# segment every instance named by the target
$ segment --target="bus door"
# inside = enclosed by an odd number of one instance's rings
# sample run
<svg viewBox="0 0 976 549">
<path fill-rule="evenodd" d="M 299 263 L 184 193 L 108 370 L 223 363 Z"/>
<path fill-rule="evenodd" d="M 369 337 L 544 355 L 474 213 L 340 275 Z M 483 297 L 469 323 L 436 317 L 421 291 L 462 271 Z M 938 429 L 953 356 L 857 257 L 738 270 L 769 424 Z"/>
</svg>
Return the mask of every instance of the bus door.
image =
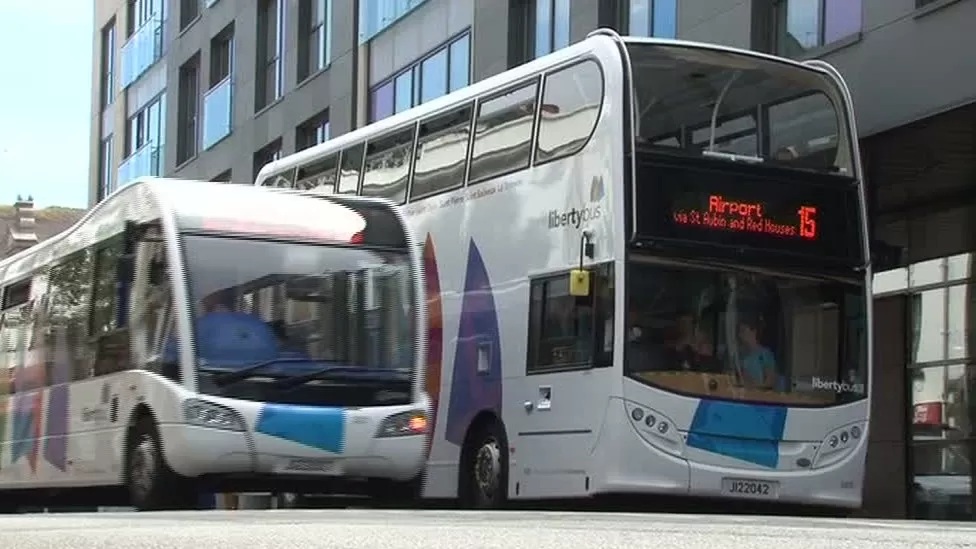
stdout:
<svg viewBox="0 0 976 549">
<path fill-rule="evenodd" d="M 517 433 L 510 475 L 519 485 L 513 496 L 531 498 L 566 497 L 585 494 L 589 490 L 588 471 L 591 457 L 607 407 L 607 400 L 615 379 L 612 369 L 613 317 L 613 288 L 612 263 L 586 269 L 588 274 L 573 271 L 535 278 L 531 284 L 528 350 L 525 382 L 519 385 L 522 394 L 517 402 L 522 407 L 511 415 L 514 423 L 508 429 Z"/>
</svg>

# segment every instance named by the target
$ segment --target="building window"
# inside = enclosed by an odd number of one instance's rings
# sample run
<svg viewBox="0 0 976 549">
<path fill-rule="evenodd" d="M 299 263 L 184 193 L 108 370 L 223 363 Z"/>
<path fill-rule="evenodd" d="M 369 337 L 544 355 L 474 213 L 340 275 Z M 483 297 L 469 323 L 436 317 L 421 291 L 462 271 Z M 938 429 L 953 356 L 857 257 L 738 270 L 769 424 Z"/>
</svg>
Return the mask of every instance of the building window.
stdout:
<svg viewBox="0 0 976 549">
<path fill-rule="evenodd" d="M 567 46 L 570 41 L 570 0 L 535 0 L 534 23 L 533 29 L 534 43 L 534 57 L 540 57 Z"/>
<path fill-rule="evenodd" d="M 115 38 L 116 26 L 114 18 L 102 29 L 101 48 L 101 61 L 102 67 L 101 90 L 101 106 L 103 110 L 113 103 L 115 94 L 115 74 L 116 42 Z"/>
<path fill-rule="evenodd" d="M 163 95 L 152 101 L 136 114 L 129 118 L 127 126 L 125 156 L 128 157 L 134 154 L 147 145 L 159 146 L 165 138 L 165 95 Z"/>
<path fill-rule="evenodd" d="M 283 93 L 283 66 L 282 62 L 284 41 L 283 40 L 284 6 L 283 0 L 260 0 L 257 25 L 257 79 L 255 105 L 255 111 L 260 110 L 279 99 Z"/>
<path fill-rule="evenodd" d="M 233 23 L 232 23 L 211 40 L 210 55 L 209 89 L 213 88 L 229 77 L 232 71 L 233 53 L 233 44 L 234 32 Z"/>
<path fill-rule="evenodd" d="M 398 74 L 373 88 L 370 95 L 370 122 L 374 122 L 462 88 L 470 84 L 470 34 L 465 32 L 399 72 Z"/>
<path fill-rule="evenodd" d="M 780 0 L 775 4 L 776 14 L 776 54 L 793 57 L 801 56 L 810 51 L 856 34 L 862 29 L 862 0 Z"/>
<path fill-rule="evenodd" d="M 179 72 L 178 121 L 177 156 L 177 165 L 184 163 L 196 155 L 198 148 L 198 126 L 200 98 L 200 56 L 199 52 L 181 66 Z"/>
<path fill-rule="evenodd" d="M 676 0 L 629 0 L 627 13 L 625 13 L 626 23 L 620 27 L 627 29 L 627 33 L 632 36 L 671 38 L 676 38 Z"/>
<path fill-rule="evenodd" d="M 298 82 L 303 81 L 328 65 L 331 60 L 332 16 L 332 0 L 302 0 L 299 6 L 299 20 L 300 24 L 299 35 Z"/>
<path fill-rule="evenodd" d="M 96 202 L 100 202 L 112 192 L 112 174 L 114 170 L 113 161 L 113 142 L 114 136 L 110 135 L 100 142 L 99 164 L 99 178 L 96 198 Z"/>
<path fill-rule="evenodd" d="M 208 90 L 204 96 L 203 101 L 202 148 L 208 149 L 231 133 L 233 124 L 233 80 L 231 76 L 233 71 L 234 45 L 234 24 L 231 23 L 211 39 L 210 49 L 209 80 Z"/>
<path fill-rule="evenodd" d="M 912 411 L 911 439 L 912 484 L 912 515 L 916 518 L 932 518 L 948 520 L 972 520 L 971 450 L 976 444 L 976 372 L 971 353 L 971 311 L 976 304 L 973 282 L 974 254 L 966 253 L 916 263 L 907 267 L 876 273 L 874 284 L 874 294 L 907 294 L 909 307 L 908 346 L 909 389 Z"/>
<path fill-rule="evenodd" d="M 282 156 L 282 142 L 281 138 L 277 138 L 253 154 L 253 175 L 252 179 L 256 181 L 257 175 L 264 166 L 281 158 Z"/>
<path fill-rule="evenodd" d="M 180 13 L 179 18 L 181 31 L 186 28 L 197 19 L 200 14 L 201 8 L 200 6 L 201 0 L 180 0 Z"/>
<path fill-rule="evenodd" d="M 324 142 L 330 138 L 330 125 L 328 111 L 323 111 L 302 123 L 297 129 L 296 134 L 296 150 L 303 150 Z"/>
<path fill-rule="evenodd" d="M 210 180 L 213 182 L 219 182 L 232 183 L 232 169 L 227 169 L 217 175 Z"/>
<path fill-rule="evenodd" d="M 141 176 L 157 176 L 161 174 L 162 156 L 164 150 L 165 132 L 165 93 L 151 101 L 128 120 L 126 131 L 125 150 L 125 159 L 119 166 L 116 186 L 120 187 L 129 183 Z"/>
<path fill-rule="evenodd" d="M 408 14 L 414 9 L 423 4 L 427 0 L 370 0 L 357 2 L 359 6 L 359 44 L 361 45 Z"/>
<path fill-rule="evenodd" d="M 165 7 L 165 0 L 128 0 L 126 16 L 127 14 L 126 36 L 130 37 L 146 23 L 155 18 L 162 19 L 163 11 Z"/>
</svg>

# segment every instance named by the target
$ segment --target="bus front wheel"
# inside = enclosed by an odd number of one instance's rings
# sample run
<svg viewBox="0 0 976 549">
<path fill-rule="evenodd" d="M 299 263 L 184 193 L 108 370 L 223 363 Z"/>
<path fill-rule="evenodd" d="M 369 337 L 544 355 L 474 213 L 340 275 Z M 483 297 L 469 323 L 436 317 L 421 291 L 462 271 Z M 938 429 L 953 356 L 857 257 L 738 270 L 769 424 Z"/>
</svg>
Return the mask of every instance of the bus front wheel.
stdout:
<svg viewBox="0 0 976 549">
<path fill-rule="evenodd" d="M 126 485 L 131 505 L 141 511 L 189 509 L 195 507 L 196 494 L 189 488 L 187 480 L 174 473 L 166 463 L 155 422 L 147 415 L 138 419 L 130 434 L 125 463 Z"/>
<path fill-rule="evenodd" d="M 462 453 L 463 472 L 459 493 L 461 504 L 465 507 L 479 509 L 501 509 L 507 500 L 508 480 L 508 449 L 507 437 L 498 421 L 488 421 L 469 438 Z"/>
</svg>

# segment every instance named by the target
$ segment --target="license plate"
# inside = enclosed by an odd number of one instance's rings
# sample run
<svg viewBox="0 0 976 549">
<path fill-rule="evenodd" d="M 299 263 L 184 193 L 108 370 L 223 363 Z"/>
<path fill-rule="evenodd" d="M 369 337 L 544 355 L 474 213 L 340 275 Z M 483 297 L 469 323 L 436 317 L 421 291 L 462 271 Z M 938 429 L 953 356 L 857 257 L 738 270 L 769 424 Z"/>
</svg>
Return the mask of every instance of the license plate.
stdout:
<svg viewBox="0 0 976 549">
<path fill-rule="evenodd" d="M 773 499 L 778 498 L 778 482 L 774 482 L 748 479 L 724 478 L 722 482 L 722 491 L 724 495 L 736 497 L 745 497 L 765 499 Z"/>
<path fill-rule="evenodd" d="M 332 475 L 339 474 L 339 464 L 337 460 L 331 459 L 314 459 L 304 458 L 302 459 L 293 459 L 287 462 L 283 469 L 287 472 L 294 473 L 328 474 Z"/>
</svg>

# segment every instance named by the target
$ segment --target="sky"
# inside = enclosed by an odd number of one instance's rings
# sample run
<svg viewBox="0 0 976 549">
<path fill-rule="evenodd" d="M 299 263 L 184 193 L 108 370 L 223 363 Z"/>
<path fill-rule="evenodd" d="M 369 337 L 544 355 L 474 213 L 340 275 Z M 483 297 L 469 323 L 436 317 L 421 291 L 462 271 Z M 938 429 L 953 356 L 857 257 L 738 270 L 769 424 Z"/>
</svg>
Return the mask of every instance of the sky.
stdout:
<svg viewBox="0 0 976 549">
<path fill-rule="evenodd" d="M 33 195 L 36 207 L 59 206 L 86 207 L 88 198 L 89 138 L 91 102 L 91 72 L 94 35 L 93 26 L 94 10 L 92 0 L 0 0 L 0 64 L 5 83 L 0 88 L 0 204 L 11 204 L 18 195 Z"/>
</svg>

